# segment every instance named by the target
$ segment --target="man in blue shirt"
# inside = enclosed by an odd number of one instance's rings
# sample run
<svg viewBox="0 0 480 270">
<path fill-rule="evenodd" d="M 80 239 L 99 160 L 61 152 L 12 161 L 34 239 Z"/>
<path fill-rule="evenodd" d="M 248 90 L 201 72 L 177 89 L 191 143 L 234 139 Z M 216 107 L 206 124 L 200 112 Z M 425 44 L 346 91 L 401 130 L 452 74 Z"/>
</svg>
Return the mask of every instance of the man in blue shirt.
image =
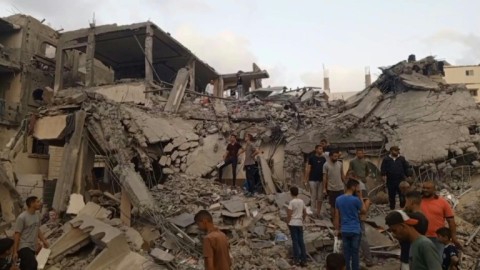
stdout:
<svg viewBox="0 0 480 270">
<path fill-rule="evenodd" d="M 343 250 L 346 262 L 346 270 L 359 270 L 360 266 L 359 257 L 359 250 L 361 238 L 361 226 L 359 216 L 359 214 L 365 214 L 366 210 L 365 203 L 360 190 L 358 181 L 351 179 L 347 182 L 345 194 L 336 199 L 335 208 L 335 214 L 334 225 L 339 235 L 341 231 L 343 246 Z"/>
</svg>

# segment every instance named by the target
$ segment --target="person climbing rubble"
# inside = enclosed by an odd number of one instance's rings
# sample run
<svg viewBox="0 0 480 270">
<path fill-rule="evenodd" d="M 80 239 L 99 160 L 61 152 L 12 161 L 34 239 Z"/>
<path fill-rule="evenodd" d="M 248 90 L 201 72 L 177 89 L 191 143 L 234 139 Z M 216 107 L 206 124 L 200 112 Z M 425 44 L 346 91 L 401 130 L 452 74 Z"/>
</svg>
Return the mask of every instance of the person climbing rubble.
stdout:
<svg viewBox="0 0 480 270">
<path fill-rule="evenodd" d="M 392 146 L 390 149 L 390 154 L 383 159 L 381 166 L 381 171 L 382 179 L 386 184 L 387 189 L 388 193 L 390 210 L 394 210 L 396 203 L 396 197 L 398 193 L 400 203 L 400 207 L 403 208 L 405 204 L 405 198 L 400 189 L 399 184 L 408 177 L 409 173 L 409 165 L 405 158 L 400 155 L 400 148 L 397 146 Z"/>
<path fill-rule="evenodd" d="M 223 157 L 223 163 L 219 168 L 219 180 L 222 184 L 223 183 L 222 179 L 223 173 L 223 169 L 231 164 L 232 168 L 232 187 L 236 187 L 236 176 L 237 172 L 238 156 L 241 154 L 245 151 L 241 145 L 237 142 L 237 136 L 233 134 L 229 137 L 230 141 L 228 145 L 227 146 L 226 151 Z"/>
</svg>

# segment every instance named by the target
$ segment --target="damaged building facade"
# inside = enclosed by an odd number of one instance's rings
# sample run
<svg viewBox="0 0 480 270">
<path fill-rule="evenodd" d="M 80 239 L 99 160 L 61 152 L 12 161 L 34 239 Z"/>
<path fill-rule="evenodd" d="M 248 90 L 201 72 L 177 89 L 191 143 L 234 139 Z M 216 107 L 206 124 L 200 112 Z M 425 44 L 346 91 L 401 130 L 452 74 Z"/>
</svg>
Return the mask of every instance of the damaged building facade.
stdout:
<svg viewBox="0 0 480 270">
<path fill-rule="evenodd" d="M 262 269 L 266 265 L 274 265 L 276 269 L 289 269 L 287 232 L 285 204 L 290 200 L 287 189 L 302 180 L 305 158 L 324 137 L 342 152 L 346 168 L 353 149 L 364 148 L 368 154 L 373 174 L 368 184 L 372 191 L 378 187 L 378 167 L 389 146 L 397 145 L 412 164 L 418 182 L 424 174 L 437 180 L 451 177 L 459 165 L 476 171 L 480 166 L 478 158 L 480 113 L 466 86 L 445 83 L 442 62 L 430 57 L 402 62 L 382 69 L 381 77 L 348 100 L 329 100 L 327 93 L 313 87 L 276 91 L 262 86 L 261 80 L 270 76 L 254 63 L 252 71 L 220 74 L 152 22 L 121 26 L 105 25 L 59 33 L 28 16 L 17 15 L 2 19 L 0 26 L 1 41 L 0 86 L 9 109 L 15 108 L 10 133 L 2 134 L 8 144 L 2 155 L 1 177 L 3 186 L 0 190 L 3 225 L 8 226 L 23 207 L 24 197 L 34 194 L 43 199 L 47 211 L 66 215 L 63 227 L 53 217 L 41 227 L 53 243 L 45 259 L 46 269 L 130 269 L 147 265 L 152 269 L 202 269 L 199 233 L 193 224 L 193 216 L 199 209 L 209 209 L 220 228 L 229 234 L 235 269 Z M 236 134 L 241 142 L 251 132 L 262 153 L 258 159 L 263 194 L 251 199 L 215 181 L 218 175 L 217 166 L 224 154 L 228 135 Z M 307 248 L 313 262 L 312 269 L 319 266 L 333 244 L 332 223 L 311 218 L 306 233 Z M 369 235 L 377 241 L 372 244 L 381 256 L 396 256 L 396 243 L 376 227 L 369 226 Z M 16 34 L 25 39 L 21 46 L 36 47 L 29 56 L 15 58 L 15 48 L 6 36 Z M 246 96 L 240 99 L 224 98 L 224 91 L 236 87 L 238 77 L 242 77 L 242 86 Z M 471 210 L 475 205 L 462 210 L 469 215 L 460 227 L 471 232 L 477 225 Z M 215 95 L 206 102 L 202 92 L 212 79 Z M 380 204 L 369 216 L 378 224 L 385 212 Z M 463 192 L 471 186 L 462 178 L 453 192 Z M 32 145 L 43 145 L 43 153 L 31 153 Z M 243 180 L 245 175 L 239 164 L 236 178 Z M 302 190 L 301 198 L 309 203 L 309 191 Z M 35 26 L 44 29 L 31 35 L 25 34 Z M 223 172 L 227 180 L 233 174 L 230 167 Z M 44 43 L 48 45 L 49 57 L 42 55 Z M 478 248 L 467 255 L 473 259 L 478 252 Z"/>
</svg>

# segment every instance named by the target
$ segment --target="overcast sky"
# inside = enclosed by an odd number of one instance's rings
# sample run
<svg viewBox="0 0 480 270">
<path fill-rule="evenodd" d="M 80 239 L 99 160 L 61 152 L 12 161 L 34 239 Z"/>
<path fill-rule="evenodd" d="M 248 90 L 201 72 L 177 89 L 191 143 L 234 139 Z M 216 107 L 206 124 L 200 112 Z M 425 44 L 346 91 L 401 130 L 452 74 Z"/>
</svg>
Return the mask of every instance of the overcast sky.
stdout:
<svg viewBox="0 0 480 270">
<path fill-rule="evenodd" d="M 97 25 L 114 23 L 125 24 L 150 20 L 184 44 L 200 58 L 222 73 L 250 70 L 252 62 L 269 71 L 271 77 L 264 85 L 309 86 L 323 86 L 323 65 L 329 70 L 332 92 L 363 90 L 365 67 L 369 66 L 373 75 L 379 75 L 378 67 L 390 65 L 407 58 L 409 54 L 415 53 L 418 59 L 430 54 L 454 64 L 480 64 L 480 0 L 374 0 L 296 0 L 138 0 L 134 1 L 114 0 L 0 0 L 0 16 L 4 17 L 19 12 L 43 19 L 55 29 L 70 30 L 87 27 L 94 13 Z"/>
</svg>

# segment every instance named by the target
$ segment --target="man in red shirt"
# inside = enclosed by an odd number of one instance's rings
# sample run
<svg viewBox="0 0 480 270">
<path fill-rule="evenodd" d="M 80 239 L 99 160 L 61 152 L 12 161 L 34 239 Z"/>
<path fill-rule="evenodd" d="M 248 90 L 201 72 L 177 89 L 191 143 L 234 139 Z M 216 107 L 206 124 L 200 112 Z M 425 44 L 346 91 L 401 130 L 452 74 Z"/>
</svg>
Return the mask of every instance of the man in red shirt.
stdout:
<svg viewBox="0 0 480 270">
<path fill-rule="evenodd" d="M 459 249 L 461 249 L 461 245 L 457 238 L 456 231 L 456 225 L 453 211 L 449 203 L 444 198 L 440 197 L 436 194 L 436 189 L 435 184 L 431 181 L 423 183 L 422 192 L 421 210 L 428 220 L 428 228 L 425 235 L 434 243 L 440 256 L 442 258 L 444 246 L 437 238 L 436 231 L 444 226 L 446 220 L 451 233 L 452 241 Z"/>
<path fill-rule="evenodd" d="M 227 144 L 226 152 L 223 157 L 224 163 L 219 169 L 219 180 L 222 184 L 222 180 L 223 170 L 226 166 L 231 165 L 232 165 L 232 186 L 235 187 L 236 183 L 236 175 L 238 160 L 238 156 L 244 152 L 244 150 L 242 146 L 237 142 L 237 138 L 236 135 L 232 134 L 229 139 L 230 140 L 228 146 Z"/>
<path fill-rule="evenodd" d="M 211 215 L 207 210 L 201 210 L 195 215 L 194 219 L 196 223 L 200 230 L 207 232 L 207 234 L 203 240 L 203 252 L 205 263 L 205 270 L 229 270 L 232 264 L 230 256 L 228 239 L 224 233 L 214 226 L 213 219 Z"/>
</svg>

